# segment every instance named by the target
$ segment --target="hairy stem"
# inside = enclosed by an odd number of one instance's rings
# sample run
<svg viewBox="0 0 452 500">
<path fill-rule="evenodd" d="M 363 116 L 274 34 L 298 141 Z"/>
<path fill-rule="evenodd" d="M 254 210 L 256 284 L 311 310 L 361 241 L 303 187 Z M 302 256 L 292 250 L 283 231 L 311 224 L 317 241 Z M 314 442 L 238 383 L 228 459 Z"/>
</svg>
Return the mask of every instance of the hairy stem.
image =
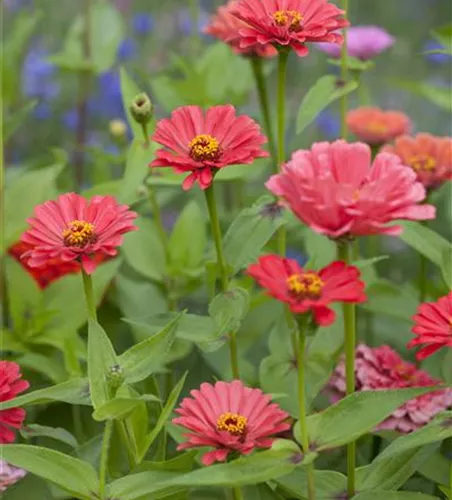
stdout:
<svg viewBox="0 0 452 500">
<path fill-rule="evenodd" d="M 347 29 L 344 27 L 343 32 L 344 41 L 341 50 L 341 79 L 344 84 L 348 81 L 348 72 L 347 57 L 348 53 L 347 46 Z M 347 139 L 348 129 L 347 130 L 346 118 L 348 106 L 348 99 L 347 95 L 343 95 L 340 100 L 341 131 L 341 136 L 343 139 Z M 348 14 L 349 6 L 349 0 L 342 0 L 341 6 L 345 13 L 345 18 Z"/>
<path fill-rule="evenodd" d="M 88 275 L 84 269 L 82 269 L 82 275 L 85 295 L 88 311 L 90 318 L 97 321 L 96 307 L 93 290 L 93 286 L 92 279 L 91 275 Z"/>
</svg>

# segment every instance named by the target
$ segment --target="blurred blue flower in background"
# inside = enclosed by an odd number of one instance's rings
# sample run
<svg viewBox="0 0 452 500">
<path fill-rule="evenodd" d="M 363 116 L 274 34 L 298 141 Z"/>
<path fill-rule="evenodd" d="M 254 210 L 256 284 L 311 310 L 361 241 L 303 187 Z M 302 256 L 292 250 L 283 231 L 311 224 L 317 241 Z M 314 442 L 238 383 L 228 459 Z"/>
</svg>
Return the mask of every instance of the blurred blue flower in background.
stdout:
<svg viewBox="0 0 452 500">
<path fill-rule="evenodd" d="M 134 58 L 137 54 L 138 50 L 138 44 L 134 39 L 130 38 L 125 38 L 120 44 L 117 51 L 117 57 L 120 62 L 124 62 Z"/>
<path fill-rule="evenodd" d="M 317 116 L 316 120 L 316 124 L 321 133 L 328 139 L 333 139 L 337 138 L 340 134 L 340 120 L 338 116 L 329 110 L 324 110 Z"/>
<path fill-rule="evenodd" d="M 59 91 L 59 86 L 54 80 L 55 70 L 55 66 L 46 60 L 49 55 L 47 51 L 38 47 L 30 50 L 25 58 L 22 69 L 22 91 L 23 95 L 29 98 L 35 98 L 43 100 L 51 100 L 55 98 Z"/>
<path fill-rule="evenodd" d="M 435 53 L 429 53 L 425 55 L 427 60 L 433 63 L 440 64 L 446 64 L 451 61 L 452 57 L 447 54 Z M 428 40 L 424 46 L 424 51 L 429 51 L 441 49 L 446 48 L 441 44 L 434 40 Z"/>
<path fill-rule="evenodd" d="M 297 261 L 299 265 L 303 267 L 307 262 L 308 260 L 308 256 L 296 249 L 292 248 L 288 248 L 286 252 L 286 257 L 290 259 L 293 259 Z"/>
<path fill-rule="evenodd" d="M 178 11 L 176 15 L 177 25 L 182 34 L 188 36 L 192 34 L 193 28 L 193 23 L 192 18 L 188 9 L 183 9 Z M 208 23 L 210 19 L 210 15 L 203 11 L 200 14 L 198 21 L 197 31 L 203 34 L 203 30 Z"/>
<path fill-rule="evenodd" d="M 95 113 L 111 119 L 116 118 L 120 119 L 125 118 L 125 114 L 122 102 L 120 79 L 118 71 L 114 70 L 110 70 L 103 73 L 99 76 L 99 90 L 97 95 L 94 100 L 96 106 Z"/>
<path fill-rule="evenodd" d="M 5 7 L 7 9 L 14 12 L 19 10 L 22 8 L 31 7 L 33 4 L 33 0 L 3 0 L 3 4 Z"/>
<path fill-rule="evenodd" d="M 33 113 L 34 117 L 39 120 L 45 120 L 50 119 L 50 118 L 52 114 L 51 108 L 48 103 L 43 102 L 39 103 L 38 103 L 36 107 L 34 108 Z"/>
<path fill-rule="evenodd" d="M 152 15 L 145 13 L 136 13 L 132 18 L 132 28 L 134 32 L 138 35 L 142 35 L 142 36 L 146 35 L 151 32 L 154 27 L 154 19 Z"/>
</svg>

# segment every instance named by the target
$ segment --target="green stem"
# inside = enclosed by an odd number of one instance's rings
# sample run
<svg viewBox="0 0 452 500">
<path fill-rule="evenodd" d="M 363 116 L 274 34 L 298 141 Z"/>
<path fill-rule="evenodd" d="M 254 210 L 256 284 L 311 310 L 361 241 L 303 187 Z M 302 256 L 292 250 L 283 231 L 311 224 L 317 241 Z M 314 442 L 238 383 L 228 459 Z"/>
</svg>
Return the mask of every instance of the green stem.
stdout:
<svg viewBox="0 0 452 500">
<path fill-rule="evenodd" d="M 449 487 L 449 500 L 452 500 L 452 437 L 449 441 L 449 448 L 450 466 Z"/>
<path fill-rule="evenodd" d="M 160 242 L 163 248 L 167 260 L 169 256 L 169 248 L 168 239 L 163 223 L 159 204 L 156 195 L 155 191 L 153 186 L 148 184 L 147 188 L 148 190 L 148 196 L 152 212 L 153 217 L 159 236 Z"/>
<path fill-rule="evenodd" d="M 345 356 L 346 378 L 346 394 L 352 394 L 355 390 L 355 359 L 356 337 L 356 311 L 355 304 L 351 303 L 343 303 L 344 330 L 344 346 Z M 356 442 L 352 442 L 347 445 L 347 489 L 350 499 L 355 493 L 355 474 L 356 452 Z M 343 261 L 347 264 L 350 264 L 352 260 L 352 244 L 349 242 L 338 242 L 337 251 L 338 249 L 338 259 Z"/>
<path fill-rule="evenodd" d="M 341 50 L 341 79 L 344 84 L 348 81 L 348 74 L 347 57 L 348 53 L 347 46 L 347 29 L 344 27 L 343 32 L 344 41 Z M 341 136 L 343 139 L 347 139 L 348 129 L 347 130 L 346 118 L 348 106 L 348 99 L 347 95 L 343 95 L 340 100 L 341 129 Z M 345 12 L 345 17 L 347 16 L 349 8 L 348 0 L 342 0 L 342 8 Z"/>
<path fill-rule="evenodd" d="M 124 420 L 117 420 L 117 426 L 121 439 L 126 450 L 128 459 L 129 465 L 130 470 L 133 470 L 137 464 L 135 458 L 135 454 Z"/>
<path fill-rule="evenodd" d="M 244 500 L 244 498 L 241 489 L 238 487 L 232 489 L 233 500 Z"/>
<path fill-rule="evenodd" d="M 306 375 L 305 371 L 306 367 L 306 341 L 307 337 L 306 333 L 308 316 L 306 314 L 301 316 L 297 316 L 298 330 L 297 370 L 299 417 L 301 440 L 302 448 L 304 453 L 309 452 L 309 439 L 307 427 L 306 385 Z M 316 496 L 315 491 L 314 467 L 312 463 L 307 466 L 307 474 L 308 500 L 315 500 Z"/>
<path fill-rule="evenodd" d="M 222 237 L 215 196 L 214 183 L 213 183 L 204 191 L 211 224 L 211 230 L 215 245 L 217 257 L 217 265 L 221 283 L 221 288 L 223 293 L 227 292 L 229 284 L 227 266 L 223 250 Z M 229 341 L 230 357 L 232 375 L 234 379 L 239 379 L 238 359 L 237 352 L 236 332 L 231 332 Z"/>
<path fill-rule="evenodd" d="M 278 161 L 274 138 L 273 129 L 270 112 L 268 94 L 265 80 L 263 72 L 263 62 L 261 57 L 257 56 L 252 56 L 250 60 L 255 80 L 262 117 L 263 117 L 265 132 L 267 136 L 269 149 L 273 162 L 275 171 L 277 169 Z"/>
<path fill-rule="evenodd" d="M 114 420 L 110 420 L 105 423 L 101 452 L 99 470 L 99 500 L 106 500 L 105 493 L 106 482 L 108 463 L 108 455 Z"/>
<path fill-rule="evenodd" d="M 93 288 L 92 277 L 86 273 L 84 269 L 82 269 L 82 273 L 84 289 L 87 306 L 89 315 L 91 319 L 97 320 L 96 307 L 94 297 Z"/>
</svg>

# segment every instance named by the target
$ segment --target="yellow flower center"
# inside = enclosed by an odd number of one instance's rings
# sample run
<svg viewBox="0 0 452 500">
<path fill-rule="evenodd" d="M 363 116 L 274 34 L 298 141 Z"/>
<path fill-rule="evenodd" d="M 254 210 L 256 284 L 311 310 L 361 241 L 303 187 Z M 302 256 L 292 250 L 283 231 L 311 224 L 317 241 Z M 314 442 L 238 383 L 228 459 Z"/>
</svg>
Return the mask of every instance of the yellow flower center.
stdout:
<svg viewBox="0 0 452 500">
<path fill-rule="evenodd" d="M 388 130 L 388 126 L 384 123 L 380 121 L 373 121 L 368 124 L 368 130 L 373 133 L 377 134 L 386 133 Z"/>
<path fill-rule="evenodd" d="M 189 149 L 189 154 L 193 160 L 198 161 L 208 161 L 215 162 L 220 158 L 221 154 L 221 150 L 219 142 L 216 138 L 210 135 L 206 134 L 202 134 L 195 137 L 188 145 Z"/>
<path fill-rule="evenodd" d="M 64 230 L 62 234 L 65 246 L 70 246 L 83 247 L 87 244 L 96 241 L 96 237 L 94 229 L 94 225 L 88 222 L 81 220 L 74 220 L 68 224 L 67 229 Z"/>
<path fill-rule="evenodd" d="M 433 172 L 436 167 L 436 161 L 434 157 L 427 155 L 421 154 L 419 155 L 415 155 L 409 158 L 408 162 L 411 167 L 417 172 Z"/>
<path fill-rule="evenodd" d="M 227 412 L 219 416 L 217 420 L 217 431 L 224 431 L 228 432 L 233 435 L 242 435 L 246 432 L 247 426 L 247 418 L 239 414 Z"/>
<path fill-rule="evenodd" d="M 291 10 L 280 10 L 273 13 L 273 19 L 276 25 L 282 27 L 288 27 L 290 31 L 299 31 L 301 28 L 301 23 L 303 19 L 302 14 L 297 11 Z"/>
<path fill-rule="evenodd" d="M 292 295 L 299 299 L 317 299 L 320 297 L 324 283 L 316 272 L 308 272 L 300 274 L 294 274 L 287 279 L 287 285 L 289 290 Z"/>
</svg>

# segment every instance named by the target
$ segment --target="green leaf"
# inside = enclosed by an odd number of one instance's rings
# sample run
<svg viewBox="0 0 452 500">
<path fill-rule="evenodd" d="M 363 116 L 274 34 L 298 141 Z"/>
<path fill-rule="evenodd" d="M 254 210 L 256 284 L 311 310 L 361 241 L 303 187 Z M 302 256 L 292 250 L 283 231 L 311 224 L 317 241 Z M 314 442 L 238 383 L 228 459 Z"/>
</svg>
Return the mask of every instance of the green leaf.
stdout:
<svg viewBox="0 0 452 500">
<path fill-rule="evenodd" d="M 441 264 L 441 270 L 443 278 L 448 288 L 452 290 L 452 244 L 449 248 L 445 248 L 442 253 Z"/>
<path fill-rule="evenodd" d="M 172 478 L 176 478 L 180 475 L 173 472 L 161 471 L 149 471 L 130 475 L 116 480 L 108 486 L 108 492 L 109 498 L 117 498 L 123 500 L 130 500 L 150 498 L 154 499 L 165 498 L 168 494 L 177 492 L 182 488 L 175 485 L 171 486 Z"/>
<path fill-rule="evenodd" d="M 20 433 L 24 439 L 32 439 L 38 437 L 45 437 L 53 439 L 59 441 L 68 445 L 73 448 L 77 448 L 79 445 L 76 439 L 70 432 L 63 428 L 57 428 L 39 425 L 40 424 L 29 424 L 21 429 Z"/>
<path fill-rule="evenodd" d="M 452 24 L 446 25 L 431 31 L 431 35 L 442 45 L 445 47 L 443 52 L 447 54 L 452 55 Z"/>
<path fill-rule="evenodd" d="M 447 350 L 444 357 L 442 367 L 442 376 L 445 382 L 449 384 L 450 385 L 452 385 L 452 349 L 447 349 Z"/>
<path fill-rule="evenodd" d="M 126 113 L 128 123 L 133 132 L 134 138 L 140 139 L 142 145 L 143 141 L 143 133 L 141 125 L 135 121 L 130 111 L 130 107 L 133 99 L 142 91 L 128 74 L 124 67 L 120 67 L 120 80 L 122 99 L 123 107 Z"/>
<path fill-rule="evenodd" d="M 6 116 L 4 127 L 4 137 L 3 139 L 6 143 L 10 137 L 11 137 L 27 118 L 29 114 L 33 111 L 39 101 L 33 100 L 25 104 L 20 109 L 15 111 L 12 116 Z"/>
<path fill-rule="evenodd" d="M 88 500 L 92 498 L 93 493 L 98 492 L 98 480 L 96 472 L 91 465 L 78 459 L 69 456 L 57 451 L 36 446 L 26 445 L 6 445 L 2 447 L 2 459 L 16 466 L 24 469 L 57 485 L 77 498 Z"/>
<path fill-rule="evenodd" d="M 52 358 L 43 354 L 34 353 L 33 351 L 20 356 L 17 360 L 21 367 L 29 369 L 41 374 L 52 383 L 57 384 L 64 381 L 68 378 L 64 367 L 60 360 Z"/>
<path fill-rule="evenodd" d="M 303 236 L 306 252 L 309 257 L 309 261 L 306 267 L 311 268 L 320 268 L 324 267 L 336 259 L 336 244 L 330 239 L 323 235 L 309 229 L 303 232 Z"/>
<path fill-rule="evenodd" d="M 347 55 L 346 58 L 346 64 L 348 69 L 355 72 L 360 72 L 365 71 L 371 69 L 375 66 L 374 62 L 370 60 L 366 61 Z M 342 66 L 342 59 L 328 59 L 328 63 L 334 66 Z"/>
<path fill-rule="evenodd" d="M 88 329 L 88 374 L 91 399 L 95 410 L 101 407 L 112 398 L 108 380 L 108 374 L 110 368 L 119 364 L 119 362 L 112 344 L 109 338 L 101 326 L 95 320 L 89 320 Z"/>
<path fill-rule="evenodd" d="M 296 133 L 299 134 L 314 120 L 319 113 L 335 100 L 350 93 L 358 87 L 357 81 L 351 81 L 340 87 L 337 86 L 337 78 L 332 75 L 325 75 L 318 79 L 314 85 L 309 89 L 301 103 L 298 112 L 297 118 Z"/>
<path fill-rule="evenodd" d="M 280 226 L 284 224 L 285 220 L 281 213 L 281 209 L 275 203 L 274 198 L 267 196 L 262 196 L 251 208 L 245 208 L 232 223 L 225 235 L 224 240 L 224 251 L 227 263 L 232 266 L 234 274 L 245 267 L 256 259 L 264 246 L 270 239 Z"/>
<path fill-rule="evenodd" d="M 314 470 L 316 497 L 320 499 L 329 499 L 340 498 L 340 495 L 346 490 L 347 480 L 343 474 L 333 471 L 324 471 Z M 295 470 L 289 474 L 277 479 L 276 483 L 285 493 L 291 497 L 297 498 L 305 500 L 307 497 L 307 471 L 303 468 Z"/>
<path fill-rule="evenodd" d="M 420 82 L 397 80 L 390 81 L 394 86 L 407 91 L 415 95 L 420 96 L 443 109 L 449 112 L 452 110 L 452 94 L 449 86 L 445 88 L 423 82 Z"/>
<path fill-rule="evenodd" d="M 355 500 L 437 500 L 438 497 L 416 492 L 405 492 L 407 491 L 396 492 L 384 490 L 381 491 L 375 490 L 366 492 L 359 493 L 352 498 Z"/>
<path fill-rule="evenodd" d="M 158 397 L 151 394 L 147 395 L 144 395 L 140 397 L 134 398 L 117 397 L 105 403 L 95 410 L 93 414 L 93 418 L 98 421 L 121 419 L 125 418 L 144 402 L 158 402 L 160 401 Z"/>
<path fill-rule="evenodd" d="M 430 456 L 429 459 L 422 464 L 418 468 L 418 472 L 424 476 L 435 483 L 445 485 L 449 483 L 450 467 L 450 461 L 446 457 L 442 455 L 440 451 L 438 451 Z"/>
</svg>

